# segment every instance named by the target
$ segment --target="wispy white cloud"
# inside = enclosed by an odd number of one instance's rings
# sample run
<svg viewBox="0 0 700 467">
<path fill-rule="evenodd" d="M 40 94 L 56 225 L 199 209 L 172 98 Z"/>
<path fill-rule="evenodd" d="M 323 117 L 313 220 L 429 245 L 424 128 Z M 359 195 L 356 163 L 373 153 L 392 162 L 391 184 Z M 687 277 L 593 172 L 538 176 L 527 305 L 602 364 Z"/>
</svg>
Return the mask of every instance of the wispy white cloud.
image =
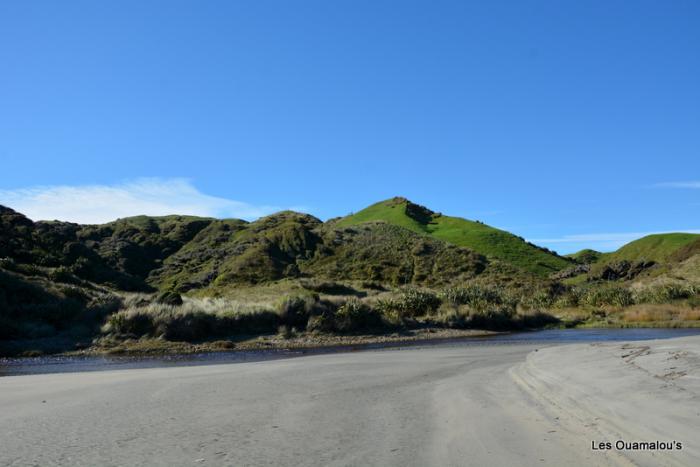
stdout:
<svg viewBox="0 0 700 467">
<path fill-rule="evenodd" d="M 255 205 L 239 201 L 207 195 L 201 192 L 187 179 L 142 178 L 114 185 L 58 186 L 41 186 L 12 190 L 0 190 L 0 203 L 26 215 L 33 220 L 59 220 L 95 224 L 108 222 L 118 218 L 144 214 L 153 216 L 175 214 L 203 216 L 224 218 L 233 217 L 251 220 L 281 210 L 281 207 Z"/>
<path fill-rule="evenodd" d="M 571 249 L 566 246 L 576 246 L 579 248 L 592 248 L 597 250 L 606 251 L 617 249 L 625 244 L 648 235 L 657 234 L 678 232 L 693 233 L 700 233 L 700 229 L 681 229 L 672 231 L 636 232 L 614 233 L 596 233 L 565 235 L 560 237 L 548 238 L 534 238 L 528 240 L 536 244 L 545 245 L 554 245 L 561 246 L 566 250 Z"/>
<path fill-rule="evenodd" d="M 654 185 L 654 187 L 661 188 L 667 188 L 690 189 L 700 189 L 700 181 L 681 181 L 677 182 L 672 182 L 658 183 Z"/>
</svg>

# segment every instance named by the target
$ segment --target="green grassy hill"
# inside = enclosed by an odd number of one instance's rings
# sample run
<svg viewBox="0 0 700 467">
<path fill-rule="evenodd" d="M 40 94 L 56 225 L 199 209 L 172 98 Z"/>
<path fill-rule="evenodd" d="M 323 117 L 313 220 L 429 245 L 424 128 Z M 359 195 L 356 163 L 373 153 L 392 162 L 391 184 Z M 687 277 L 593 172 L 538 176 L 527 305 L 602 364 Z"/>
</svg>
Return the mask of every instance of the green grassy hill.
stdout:
<svg viewBox="0 0 700 467">
<path fill-rule="evenodd" d="M 647 236 L 631 242 L 625 245 L 616 251 L 605 256 L 605 263 L 616 261 L 638 261 L 642 260 L 663 263 L 672 259 L 677 252 L 700 239 L 700 234 L 680 233 L 670 233 L 666 234 L 656 234 Z"/>
<path fill-rule="evenodd" d="M 605 257 L 605 253 L 590 249 L 584 249 L 572 254 L 565 255 L 565 257 L 569 258 L 580 264 L 592 264 L 597 262 Z"/>
<path fill-rule="evenodd" d="M 498 259 L 543 276 L 570 266 L 573 262 L 552 252 L 529 243 L 523 239 L 508 232 L 491 227 L 482 223 L 435 213 L 424 207 L 415 204 L 404 198 L 393 198 L 374 204 L 359 212 L 335 221 L 338 227 L 346 227 L 370 221 L 383 221 L 460 246 L 465 247 L 491 258 Z"/>
</svg>

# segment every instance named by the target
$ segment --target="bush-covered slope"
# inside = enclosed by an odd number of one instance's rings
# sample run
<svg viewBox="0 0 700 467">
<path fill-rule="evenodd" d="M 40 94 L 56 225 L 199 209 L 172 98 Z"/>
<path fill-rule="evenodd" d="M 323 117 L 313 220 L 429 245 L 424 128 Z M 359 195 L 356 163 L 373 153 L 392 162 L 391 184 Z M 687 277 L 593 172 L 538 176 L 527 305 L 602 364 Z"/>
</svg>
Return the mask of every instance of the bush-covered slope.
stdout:
<svg viewBox="0 0 700 467">
<path fill-rule="evenodd" d="M 494 258 L 535 273 L 545 275 L 571 266 L 572 262 L 550 251 L 527 242 L 523 239 L 505 231 L 477 222 L 455 217 L 445 216 L 413 203 L 404 198 L 393 198 L 373 205 L 359 212 L 335 221 L 337 226 L 344 227 L 360 224 L 369 221 L 383 221 L 406 228 L 418 233 L 451 243 L 458 246 L 465 247 L 490 258 Z"/>
<path fill-rule="evenodd" d="M 144 281 L 152 271 L 160 267 L 165 259 L 178 251 L 201 231 L 214 221 L 214 219 L 189 216 L 170 216 L 158 217 L 139 216 L 121 219 L 102 225 L 83 226 L 78 230 L 76 239 L 79 243 L 88 247 L 103 259 L 109 267 L 119 272 L 135 278 Z"/>
<path fill-rule="evenodd" d="M 361 226 L 344 228 L 323 224 L 312 216 L 290 212 L 281 212 L 248 224 L 229 221 L 215 221 L 203 230 L 188 244 L 165 261 L 163 267 L 151 275 L 151 282 L 161 288 L 183 291 L 208 287 L 219 289 L 244 284 L 253 284 L 286 278 L 311 277 L 342 280 L 373 280 L 390 284 L 427 284 L 444 283 L 475 276 L 486 268 L 485 259 L 469 250 L 419 234 L 407 229 L 384 223 L 366 223 Z"/>
<path fill-rule="evenodd" d="M 33 222 L 21 214 L 0 205 L 0 258 L 9 258 L 18 263 L 59 269 L 60 273 L 125 290 L 148 290 L 146 279 L 153 270 L 160 267 L 163 260 L 179 250 L 201 230 L 214 220 L 184 216 L 148 217 L 144 216 L 122 219 L 103 225 L 81 225 L 63 222 Z"/>
<path fill-rule="evenodd" d="M 347 227 L 326 227 L 320 231 L 320 246 L 312 258 L 301 263 L 301 271 L 307 275 L 324 277 L 341 280 L 367 280 L 394 285 L 410 284 L 433 285 L 453 283 L 469 279 L 483 272 L 487 266 L 486 258 L 470 250 L 422 235 L 401 227 L 386 223 L 368 222 L 357 226 Z"/>
<path fill-rule="evenodd" d="M 183 291 L 211 286 L 224 287 L 242 283 L 251 284 L 280 279 L 284 277 L 297 277 L 299 273 L 297 261 L 312 256 L 318 242 L 317 235 L 312 231 L 322 223 L 313 216 L 287 211 L 262 218 L 252 223 L 235 220 L 223 220 L 213 222 L 195 236 L 192 241 L 165 261 L 162 268 L 152 275 L 151 282 L 162 288 L 171 288 Z"/>
</svg>

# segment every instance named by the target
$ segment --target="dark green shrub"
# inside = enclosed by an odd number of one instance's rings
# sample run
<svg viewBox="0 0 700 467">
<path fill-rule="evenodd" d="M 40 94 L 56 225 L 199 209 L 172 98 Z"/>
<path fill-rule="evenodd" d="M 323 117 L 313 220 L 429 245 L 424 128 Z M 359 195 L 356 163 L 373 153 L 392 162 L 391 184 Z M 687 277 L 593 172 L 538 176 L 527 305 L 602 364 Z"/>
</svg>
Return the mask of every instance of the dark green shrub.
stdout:
<svg viewBox="0 0 700 467">
<path fill-rule="evenodd" d="M 405 290 L 398 300 L 400 300 L 405 311 L 414 316 L 427 314 L 436 310 L 440 306 L 441 301 L 435 293 L 423 290 L 410 288 Z"/>
<path fill-rule="evenodd" d="M 310 316 L 306 326 L 306 330 L 310 332 L 320 332 L 324 333 L 331 332 L 335 329 L 334 312 L 326 312 L 324 313 Z"/>
<path fill-rule="evenodd" d="M 560 295 L 554 303 L 553 306 L 560 308 L 576 307 L 583 304 L 585 297 L 585 293 L 581 289 L 577 288 L 570 288 L 564 293 Z"/>
<path fill-rule="evenodd" d="M 116 313 L 108 317 L 107 323 L 111 331 L 112 332 L 118 334 L 132 334 L 138 336 L 154 334 L 155 328 L 153 321 L 147 313 L 132 313 L 128 314 L 124 313 Z"/>
<path fill-rule="evenodd" d="M 480 311 L 484 311 L 504 305 L 513 309 L 518 302 L 517 297 L 506 294 L 495 288 L 479 284 L 473 284 L 465 287 L 457 287 L 445 289 L 441 292 L 440 297 L 448 304 L 454 307 L 462 305 L 467 305 L 473 310 Z"/>
<path fill-rule="evenodd" d="M 301 295 L 286 297 L 281 303 L 279 307 L 279 315 L 281 322 L 287 325 L 301 328 L 305 327 L 310 317 L 319 303 L 319 297 L 314 293 L 309 295 Z"/>
<path fill-rule="evenodd" d="M 155 329 L 155 335 L 162 335 L 165 339 L 173 341 L 194 341 L 220 335 L 230 334 L 230 332 L 215 333 L 214 330 L 217 319 L 214 315 L 198 312 L 192 313 L 174 314 L 167 320 L 163 320 L 158 323 Z"/>
<path fill-rule="evenodd" d="M 397 318 L 404 318 L 405 307 L 402 301 L 398 299 L 394 298 L 388 298 L 386 299 L 378 299 L 375 304 L 375 309 L 383 315 L 392 317 Z"/>
<path fill-rule="evenodd" d="M 376 329 L 382 326 L 382 321 L 380 315 L 366 304 L 357 299 L 353 298 L 341 306 L 337 311 L 334 316 L 335 329 L 341 332 L 351 332 Z"/>
</svg>

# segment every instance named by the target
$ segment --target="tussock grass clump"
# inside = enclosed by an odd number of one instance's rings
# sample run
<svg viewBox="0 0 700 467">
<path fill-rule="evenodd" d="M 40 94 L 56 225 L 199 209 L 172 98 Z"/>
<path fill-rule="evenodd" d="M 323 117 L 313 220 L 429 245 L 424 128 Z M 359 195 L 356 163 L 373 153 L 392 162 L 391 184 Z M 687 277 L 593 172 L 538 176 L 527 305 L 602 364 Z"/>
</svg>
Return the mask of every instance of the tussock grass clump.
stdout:
<svg viewBox="0 0 700 467">
<path fill-rule="evenodd" d="M 443 308 L 448 308 L 464 310 L 469 310 L 470 315 L 480 314 L 485 316 L 491 314 L 501 315 L 505 313 L 513 314 L 518 306 L 524 299 L 524 295 L 519 296 L 511 293 L 507 293 L 497 288 L 481 284 L 471 284 L 464 287 L 445 289 L 439 294 L 443 301 Z"/>
<path fill-rule="evenodd" d="M 110 315 L 102 329 L 104 334 L 120 334 L 136 336 L 162 337 L 168 340 L 196 341 L 216 337 L 221 337 L 238 334 L 274 333 L 280 323 L 280 316 L 269 307 L 256 305 L 245 305 L 238 302 L 221 299 L 197 299 L 187 298 L 180 307 L 157 303 L 153 303 L 143 306 L 134 306 Z"/>
<path fill-rule="evenodd" d="M 632 292 L 627 288 L 619 286 L 607 286 L 605 287 L 593 288 L 587 291 L 583 299 L 583 303 L 590 306 L 609 306 L 626 307 L 634 304 L 634 298 Z"/>
<path fill-rule="evenodd" d="M 352 333 L 362 331 L 375 331 L 387 326 L 388 322 L 380 311 L 368 301 L 353 297 L 348 299 L 338 298 L 327 300 L 319 300 L 314 304 L 306 325 L 306 330 L 313 332 L 327 332 Z"/>
<path fill-rule="evenodd" d="M 436 293 L 430 291 L 412 288 L 407 288 L 400 293 L 397 297 L 391 297 L 377 300 L 374 307 L 381 313 L 385 315 L 392 321 L 401 321 L 405 318 L 408 318 L 425 315 L 438 309 L 442 302 Z"/>
<path fill-rule="evenodd" d="M 673 284 L 660 285 L 662 286 L 649 287 L 635 292 L 634 299 L 635 303 L 645 303 L 656 304 L 669 303 L 680 300 L 687 299 L 700 295 L 700 287 L 691 285 Z"/>
<path fill-rule="evenodd" d="M 551 306 L 560 291 L 548 288 L 505 292 L 498 288 L 483 284 L 470 284 L 463 287 L 444 289 L 439 296 L 444 300 L 434 319 L 435 324 L 458 328 L 475 328 L 497 330 L 531 328 L 554 324 L 560 322 L 557 318 L 543 310 Z"/>
<path fill-rule="evenodd" d="M 435 325 L 459 329 L 470 328 L 497 330 L 536 328 L 559 323 L 559 319 L 552 315 L 538 310 L 516 311 L 512 305 L 494 305 L 488 308 L 476 309 L 468 305 L 461 305 L 456 307 L 443 305 L 440 309 L 438 314 L 430 318 L 430 322 Z"/>
<path fill-rule="evenodd" d="M 285 297 L 280 303 L 278 307 L 278 312 L 281 320 L 285 325 L 301 328 L 305 328 L 309 319 L 312 314 L 322 314 L 324 309 L 317 294 L 307 294 L 305 295 L 297 295 Z"/>
<path fill-rule="evenodd" d="M 513 318 L 515 314 L 515 310 L 511 307 L 500 305 L 482 309 L 475 309 L 468 306 L 461 306 L 455 310 L 444 315 L 446 324 L 450 327 L 461 328 L 500 329 L 513 328 Z"/>
<path fill-rule="evenodd" d="M 380 314 L 365 303 L 353 297 L 340 307 L 336 312 L 334 316 L 334 325 L 335 329 L 341 332 L 354 332 L 362 330 L 371 330 L 380 328 L 383 324 Z"/>
</svg>

